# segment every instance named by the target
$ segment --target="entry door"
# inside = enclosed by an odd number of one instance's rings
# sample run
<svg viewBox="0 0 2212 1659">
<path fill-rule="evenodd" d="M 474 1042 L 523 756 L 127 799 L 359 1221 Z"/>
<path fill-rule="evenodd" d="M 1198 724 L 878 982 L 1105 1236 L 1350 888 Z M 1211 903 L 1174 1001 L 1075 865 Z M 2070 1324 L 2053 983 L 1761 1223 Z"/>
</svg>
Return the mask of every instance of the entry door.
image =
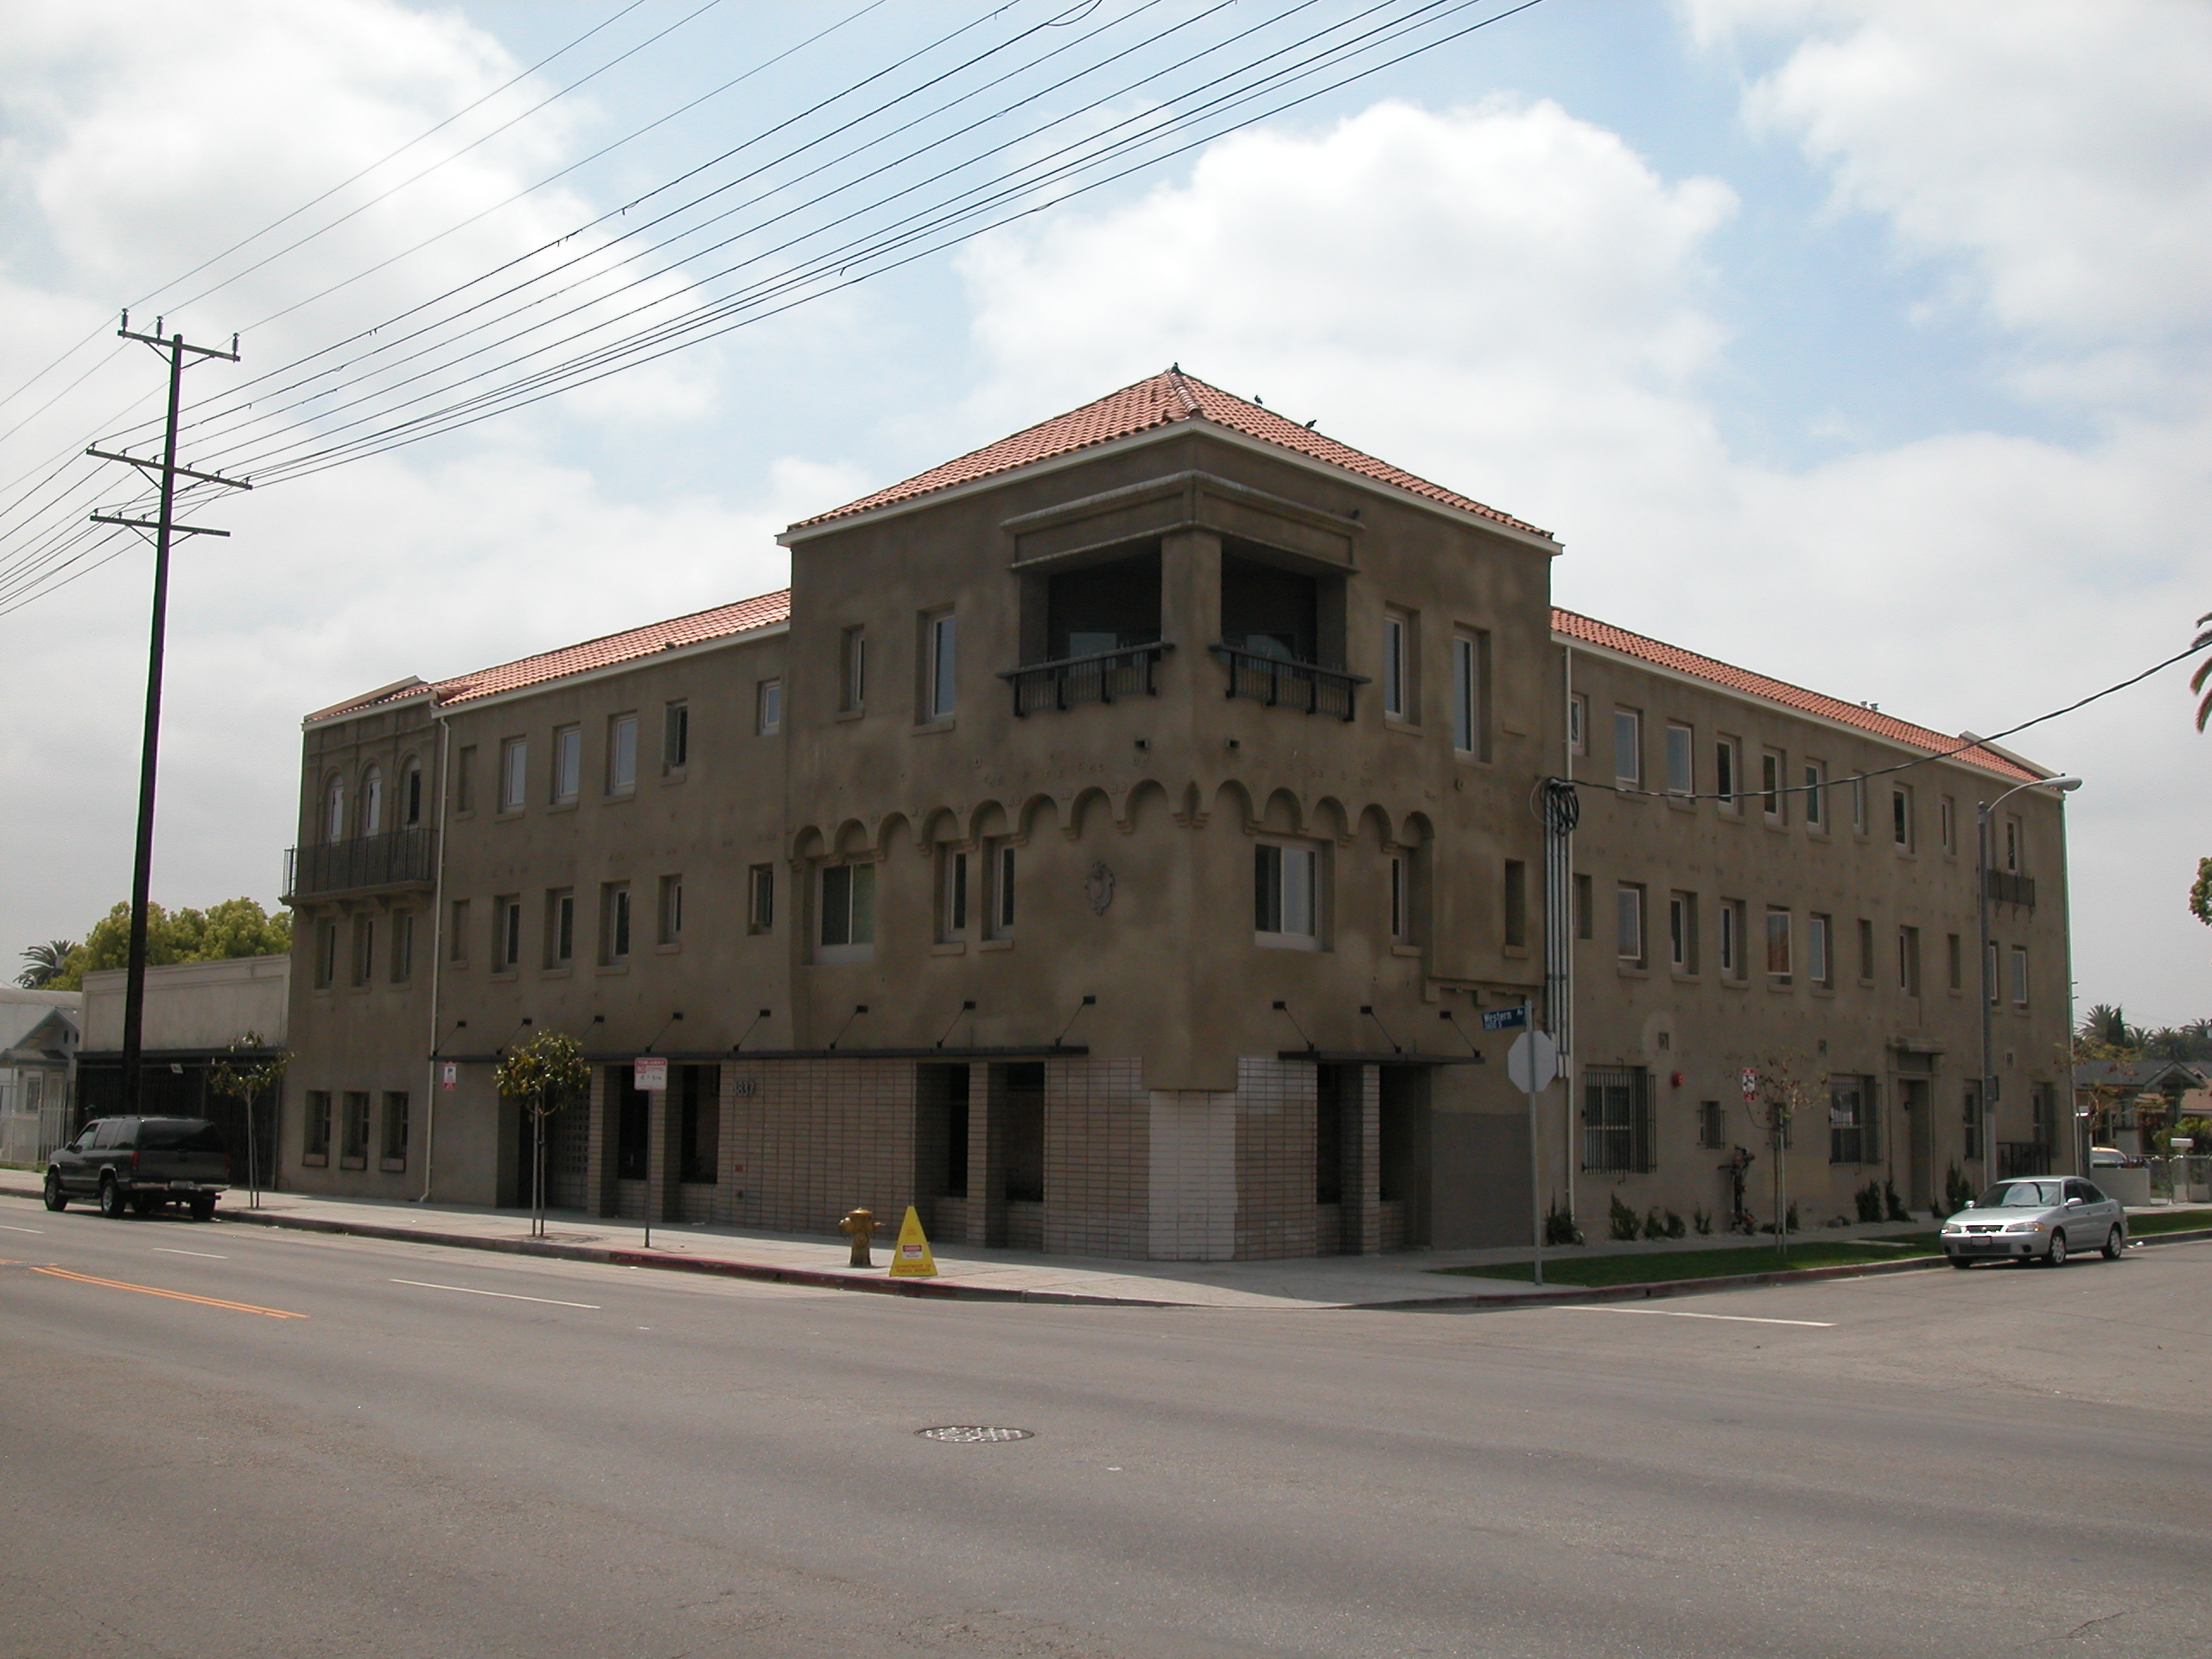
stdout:
<svg viewBox="0 0 2212 1659">
<path fill-rule="evenodd" d="M 1899 1080 L 1900 1096 L 1907 1123 L 1909 1208 L 1925 1209 L 1934 1202 L 1933 1159 L 1934 1155 L 1930 1082 L 1924 1078 L 1903 1078 Z"/>
</svg>

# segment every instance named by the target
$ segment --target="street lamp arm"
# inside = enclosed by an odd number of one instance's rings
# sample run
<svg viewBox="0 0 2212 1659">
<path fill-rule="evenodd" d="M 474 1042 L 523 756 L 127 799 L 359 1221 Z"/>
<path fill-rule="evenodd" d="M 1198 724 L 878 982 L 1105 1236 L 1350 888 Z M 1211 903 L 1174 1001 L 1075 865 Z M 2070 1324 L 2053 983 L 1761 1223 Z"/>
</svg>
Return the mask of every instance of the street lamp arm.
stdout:
<svg viewBox="0 0 2212 1659">
<path fill-rule="evenodd" d="M 1985 1186 L 1996 1179 L 1995 1078 L 1992 1071 L 1993 1027 L 1992 1009 L 1996 987 L 1990 931 L 1990 823 L 1995 809 L 2013 795 L 2031 789 L 2048 789 L 2068 794 L 2082 786 L 2082 779 L 2070 775 L 2032 779 L 2013 786 L 1990 802 L 1978 804 L 1976 871 L 1980 994 L 1980 1062 L 1977 1089 L 1982 1144 L 1982 1178 Z"/>
</svg>

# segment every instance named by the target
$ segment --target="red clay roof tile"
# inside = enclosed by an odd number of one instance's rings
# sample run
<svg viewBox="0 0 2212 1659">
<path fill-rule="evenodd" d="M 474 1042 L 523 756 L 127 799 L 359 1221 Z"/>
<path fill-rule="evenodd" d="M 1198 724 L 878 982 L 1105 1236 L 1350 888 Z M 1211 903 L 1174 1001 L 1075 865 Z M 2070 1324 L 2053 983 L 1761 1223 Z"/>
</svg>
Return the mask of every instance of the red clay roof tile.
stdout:
<svg viewBox="0 0 2212 1659">
<path fill-rule="evenodd" d="M 794 524 L 793 531 L 820 525 L 1183 421 L 1211 423 L 1454 509 L 1541 537 L 1547 531 L 1377 459 L 1173 368 L 839 507 Z"/>
<path fill-rule="evenodd" d="M 1556 607 L 1553 612 L 1554 632 L 1584 644 L 1594 645 L 1802 711 L 1828 718 L 1930 754 L 1944 754 L 2018 781 L 2033 781 L 2044 776 L 1992 751 L 1853 703 L 1821 694 L 1703 656 Z"/>
</svg>

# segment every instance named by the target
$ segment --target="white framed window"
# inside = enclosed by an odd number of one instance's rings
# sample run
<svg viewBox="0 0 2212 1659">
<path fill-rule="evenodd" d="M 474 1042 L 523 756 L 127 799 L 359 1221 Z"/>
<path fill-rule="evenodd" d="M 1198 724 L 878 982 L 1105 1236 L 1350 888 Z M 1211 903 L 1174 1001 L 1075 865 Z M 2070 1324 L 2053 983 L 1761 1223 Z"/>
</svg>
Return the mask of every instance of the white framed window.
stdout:
<svg viewBox="0 0 2212 1659">
<path fill-rule="evenodd" d="M 322 826 L 324 841 L 335 843 L 344 837 L 346 791 L 343 779 L 333 775 L 327 782 L 323 796 Z"/>
<path fill-rule="evenodd" d="M 1586 694 L 1573 693 L 1568 697 L 1567 712 L 1568 741 L 1571 753 L 1579 755 L 1588 753 L 1588 699 Z"/>
<path fill-rule="evenodd" d="M 637 780 L 638 740 L 638 717 L 634 712 L 625 712 L 608 718 L 606 792 L 612 797 L 634 794 Z"/>
<path fill-rule="evenodd" d="M 1642 715 L 1639 710 L 1617 707 L 1613 717 L 1614 738 L 1614 772 L 1617 784 L 1623 788 L 1640 789 L 1643 780 Z"/>
<path fill-rule="evenodd" d="M 1408 718 L 1408 654 L 1410 645 L 1410 619 L 1405 612 L 1386 608 L 1382 623 L 1381 672 L 1378 677 L 1384 715 L 1402 721 Z"/>
<path fill-rule="evenodd" d="M 2002 842 L 2003 868 L 2009 873 L 2017 873 L 2020 870 L 2024 855 L 2024 836 L 2022 822 L 2018 817 L 2008 815 L 2004 821 Z"/>
<path fill-rule="evenodd" d="M 1666 785 L 1669 793 L 1678 796 L 1688 796 L 1694 793 L 1694 730 L 1687 725 L 1671 723 L 1666 728 L 1665 740 Z"/>
<path fill-rule="evenodd" d="M 1319 947 L 1319 849 L 1314 847 L 1285 842 L 1268 842 L 1255 848 L 1254 926 L 1255 943 L 1312 950 Z"/>
<path fill-rule="evenodd" d="M 689 714 L 688 701 L 671 701 L 664 705 L 662 774 L 665 777 L 681 776 L 688 766 L 689 746 Z"/>
<path fill-rule="evenodd" d="M 657 908 L 657 943 L 664 946 L 680 944 L 683 924 L 684 882 L 681 874 L 667 874 L 659 878 Z"/>
<path fill-rule="evenodd" d="M 865 707 L 868 677 L 868 643 L 865 628 L 858 626 L 845 628 L 841 635 L 840 655 L 840 712 L 857 712 Z"/>
<path fill-rule="evenodd" d="M 1739 740 L 1724 735 L 1717 737 L 1714 747 L 1715 777 L 1714 789 L 1721 810 L 1733 813 L 1740 809 L 1741 769 L 1741 747 Z"/>
<path fill-rule="evenodd" d="M 1486 661 L 1489 649 L 1486 633 L 1455 632 L 1452 645 L 1452 714 L 1453 749 L 1460 754 L 1475 759 L 1487 759 Z"/>
<path fill-rule="evenodd" d="M 359 834 L 363 836 L 375 836 L 385 829 L 385 801 L 383 773 L 378 766 L 372 765 L 365 771 L 361 785 Z"/>
<path fill-rule="evenodd" d="M 1827 798 L 1827 768 L 1825 763 L 1808 760 L 1802 766 L 1804 817 L 1808 829 L 1825 834 L 1829 826 Z"/>
<path fill-rule="evenodd" d="M 957 709 L 957 617 L 951 610 L 945 610 L 924 616 L 922 632 L 924 672 L 922 719 L 925 721 L 950 719 Z"/>
<path fill-rule="evenodd" d="M 760 681 L 756 687 L 756 734 L 761 735 L 775 735 L 780 731 L 783 709 L 783 682 L 779 677 Z"/>
<path fill-rule="evenodd" d="M 573 961 L 575 930 L 575 896 L 572 887 L 550 890 L 547 894 L 545 927 L 545 967 L 551 968 L 567 967 Z"/>
<path fill-rule="evenodd" d="M 1787 982 L 1793 976 L 1792 913 L 1785 908 L 1770 906 L 1766 912 L 1766 970 L 1770 979 Z"/>
<path fill-rule="evenodd" d="M 2029 953 L 2025 947 L 2015 946 L 2009 950 L 2011 1000 L 2018 1007 L 2025 1007 L 2030 1001 Z"/>
<path fill-rule="evenodd" d="M 1808 977 L 1813 983 L 1825 988 L 1833 986 L 1833 918 L 1825 913 L 1808 914 L 1806 948 Z"/>
<path fill-rule="evenodd" d="M 613 882 L 601 885 L 600 963 L 610 967 L 627 962 L 632 945 L 632 894 L 629 882 Z"/>
<path fill-rule="evenodd" d="M 501 811 L 521 811 L 526 801 L 527 739 L 523 737 L 512 737 L 502 741 L 500 754 L 500 786 L 499 806 Z"/>
<path fill-rule="evenodd" d="M 772 864 L 757 864 L 750 867 L 748 875 L 747 927 L 749 933 L 762 934 L 772 931 L 775 916 L 775 870 Z"/>
<path fill-rule="evenodd" d="M 551 802 L 556 804 L 573 804 L 580 793 L 582 739 L 580 726 L 569 725 L 555 728 L 553 735 L 553 755 Z"/>
<path fill-rule="evenodd" d="M 1669 941 L 1670 966 L 1675 972 L 1693 976 L 1699 971 L 1698 905 L 1696 894 L 1678 891 L 1669 895 Z"/>
<path fill-rule="evenodd" d="M 822 865 L 818 877 L 817 940 L 821 960 L 861 959 L 870 954 L 875 934 L 876 866 L 872 862 L 849 862 Z"/>
<path fill-rule="evenodd" d="M 1617 886 L 1617 954 L 1623 963 L 1642 967 L 1645 960 L 1645 888 L 1638 884 L 1621 883 Z"/>
<path fill-rule="evenodd" d="M 1862 775 L 1853 777 L 1851 781 L 1852 823 L 1854 832 L 1864 836 L 1867 831 L 1867 779 Z"/>
<path fill-rule="evenodd" d="M 946 846 L 938 848 L 938 938 L 940 943 L 953 943 L 965 939 L 969 925 L 971 899 L 971 855 L 969 850 Z"/>
<path fill-rule="evenodd" d="M 1921 994 L 1921 968 L 1920 929 L 1913 926 L 1900 926 L 1897 935 L 1898 968 L 1898 988 L 1904 995 L 1917 998 Z"/>
<path fill-rule="evenodd" d="M 1014 934 L 1016 914 L 1016 849 L 1010 839 L 986 842 L 984 851 L 988 890 L 986 895 L 986 933 L 993 939 L 1011 939 Z"/>
<path fill-rule="evenodd" d="M 1781 751 L 1768 749 L 1762 753 L 1760 784 L 1763 811 L 1766 823 L 1777 825 L 1786 823 L 1787 818 L 1783 780 L 1786 770 L 1784 756 Z"/>
<path fill-rule="evenodd" d="M 519 895 L 505 895 L 494 899 L 493 967 L 498 971 L 512 972 L 519 966 L 522 937 L 522 903 Z"/>
<path fill-rule="evenodd" d="M 1893 842 L 1898 849 L 1909 852 L 1913 849 L 1915 830 L 1912 791 L 1910 786 L 1896 785 L 1891 790 L 1891 813 Z"/>
</svg>

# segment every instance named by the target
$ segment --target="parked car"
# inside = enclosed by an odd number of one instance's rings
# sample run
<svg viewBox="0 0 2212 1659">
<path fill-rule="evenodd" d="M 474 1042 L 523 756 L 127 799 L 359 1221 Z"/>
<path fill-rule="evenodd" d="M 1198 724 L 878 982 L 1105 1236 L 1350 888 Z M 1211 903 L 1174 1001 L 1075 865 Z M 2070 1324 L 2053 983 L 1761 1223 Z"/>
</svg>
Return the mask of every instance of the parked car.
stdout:
<svg viewBox="0 0 2212 1659">
<path fill-rule="evenodd" d="M 2118 1260 L 2126 1246 L 2126 1210 L 2088 1180 L 2073 1177 L 2044 1177 L 2000 1181 L 1943 1224 L 1941 1237 L 1945 1255 L 1954 1268 L 1964 1268 L 1982 1259 L 2037 1260 L 2051 1267 L 2063 1266 L 2070 1255 L 2098 1249 L 2109 1260 Z"/>
<path fill-rule="evenodd" d="M 120 1217 L 133 1211 L 143 1216 L 171 1202 L 186 1204 L 197 1220 L 213 1218 L 218 1196 L 229 1184 L 230 1158 L 220 1134 L 207 1119 L 175 1116 L 115 1116 L 89 1122 L 76 1139 L 50 1155 L 44 1179 L 44 1201 L 48 1211 L 61 1211 L 72 1198 L 94 1200 L 104 1217 Z"/>
<path fill-rule="evenodd" d="M 2135 1168 L 2145 1166 L 2146 1160 L 2140 1156 L 2132 1155 L 2114 1147 L 2093 1146 L 2090 1149 L 2090 1164 L 2093 1168 Z"/>
</svg>

